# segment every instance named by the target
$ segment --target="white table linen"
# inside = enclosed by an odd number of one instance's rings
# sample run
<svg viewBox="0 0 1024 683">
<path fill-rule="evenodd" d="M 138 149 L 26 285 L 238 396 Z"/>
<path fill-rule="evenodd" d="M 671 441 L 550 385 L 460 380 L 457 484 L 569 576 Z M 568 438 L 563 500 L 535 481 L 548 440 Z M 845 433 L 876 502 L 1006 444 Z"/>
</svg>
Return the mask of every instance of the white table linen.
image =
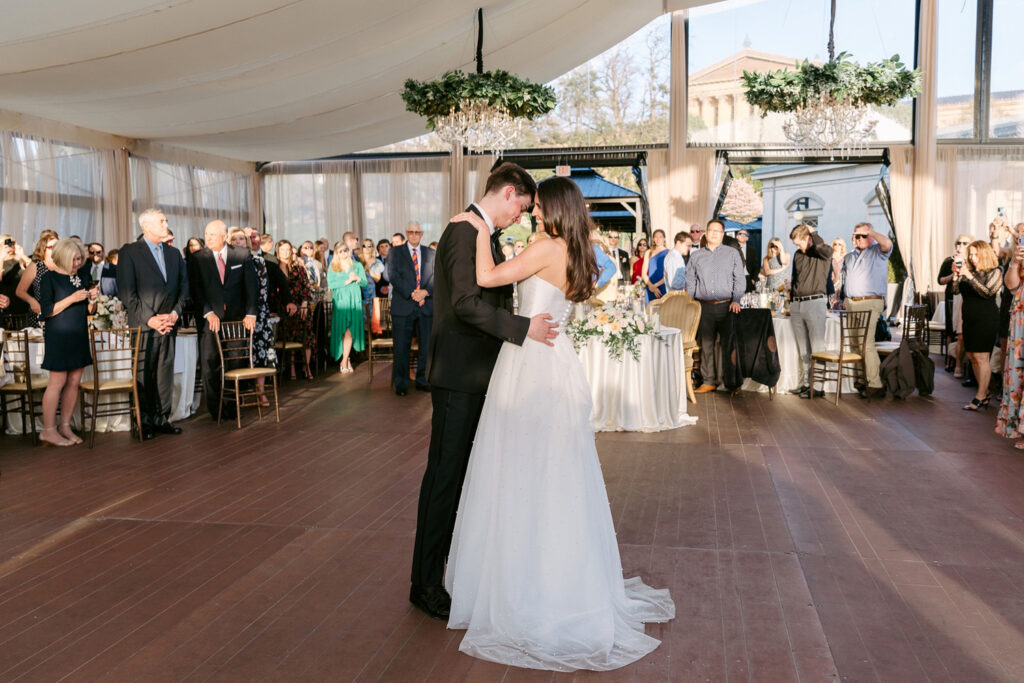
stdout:
<svg viewBox="0 0 1024 683">
<path fill-rule="evenodd" d="M 790 317 L 776 315 L 773 319 L 780 366 L 780 376 L 776 388 L 779 393 L 791 391 L 804 384 L 809 373 L 804 367 L 797 348 L 796 339 Z M 825 349 L 831 351 L 839 351 L 841 330 L 838 317 L 830 314 L 826 320 Z M 769 388 L 747 377 L 741 388 L 746 391 L 767 391 Z M 844 380 L 843 393 L 855 393 L 854 381 L 848 378 Z M 835 393 L 835 381 L 825 382 L 824 389 L 826 393 Z"/>
<path fill-rule="evenodd" d="M 695 424 L 697 418 L 687 415 L 681 335 L 676 328 L 662 327 L 663 342 L 649 335 L 641 336 L 639 360 L 635 360 L 630 353 L 624 352 L 620 360 L 611 358 L 607 349 L 600 340 L 592 339 L 578 353 L 592 392 L 591 424 L 595 431 L 622 431 L 655 432 Z"/>
<path fill-rule="evenodd" d="M 197 336 L 176 336 L 171 422 L 187 418 L 196 411 L 202 394 L 194 391 L 198 350 Z M 129 414 L 96 417 L 96 428 L 98 432 L 130 431 L 131 422 Z M 45 378 L 50 374 L 41 367 L 45 350 L 44 342 L 38 338 L 29 342 L 29 363 L 33 377 Z M 9 416 L 7 433 L 12 435 L 21 434 L 21 418 Z M 75 414 L 70 419 L 75 428 L 84 428 L 80 423 L 80 405 L 76 404 Z M 84 368 L 82 379 L 83 384 L 93 378 L 93 365 Z M 42 429 L 42 416 L 37 411 L 36 418 L 37 431 Z M 126 398 L 127 394 L 114 394 L 114 398 L 107 400 L 120 401 Z M 88 399 L 80 396 L 79 401 Z M 91 422 L 87 415 L 87 423 Z"/>
</svg>

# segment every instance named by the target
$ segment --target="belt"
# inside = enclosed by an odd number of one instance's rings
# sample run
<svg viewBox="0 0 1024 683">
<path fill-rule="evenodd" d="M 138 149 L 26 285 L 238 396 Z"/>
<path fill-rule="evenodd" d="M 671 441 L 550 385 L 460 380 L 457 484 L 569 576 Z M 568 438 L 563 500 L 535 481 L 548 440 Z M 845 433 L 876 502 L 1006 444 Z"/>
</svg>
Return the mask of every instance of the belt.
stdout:
<svg viewBox="0 0 1024 683">
<path fill-rule="evenodd" d="M 729 299 L 722 300 L 703 300 L 699 303 L 712 304 L 718 304 L 729 303 L 733 300 Z"/>
<path fill-rule="evenodd" d="M 868 295 L 870 296 L 850 297 L 846 297 L 851 301 L 876 300 L 881 300 L 885 298 L 880 295 Z"/>
<path fill-rule="evenodd" d="M 794 302 L 800 302 L 826 298 L 826 294 L 818 294 L 816 295 L 803 296 L 797 297 L 793 297 L 792 300 Z"/>
</svg>

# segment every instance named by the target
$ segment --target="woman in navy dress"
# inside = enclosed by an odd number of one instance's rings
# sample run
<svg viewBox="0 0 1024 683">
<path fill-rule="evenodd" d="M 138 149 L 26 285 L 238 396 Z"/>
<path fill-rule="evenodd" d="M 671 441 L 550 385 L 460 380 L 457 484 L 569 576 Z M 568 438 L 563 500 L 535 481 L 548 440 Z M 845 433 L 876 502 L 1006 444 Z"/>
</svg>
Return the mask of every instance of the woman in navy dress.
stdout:
<svg viewBox="0 0 1024 683">
<path fill-rule="evenodd" d="M 65 446 L 81 443 L 81 439 L 71 430 L 70 420 L 75 408 L 83 369 L 92 363 L 88 329 L 88 316 L 98 296 L 98 287 L 87 288 L 77 273 L 84 260 L 81 248 L 72 239 L 61 239 L 55 245 L 50 256 L 54 266 L 42 277 L 39 293 L 40 319 L 45 321 L 44 332 L 45 347 L 42 368 L 50 372 L 49 381 L 43 397 L 43 430 L 39 437 L 44 445 Z M 58 429 L 55 422 L 59 402 L 62 421 Z"/>
</svg>

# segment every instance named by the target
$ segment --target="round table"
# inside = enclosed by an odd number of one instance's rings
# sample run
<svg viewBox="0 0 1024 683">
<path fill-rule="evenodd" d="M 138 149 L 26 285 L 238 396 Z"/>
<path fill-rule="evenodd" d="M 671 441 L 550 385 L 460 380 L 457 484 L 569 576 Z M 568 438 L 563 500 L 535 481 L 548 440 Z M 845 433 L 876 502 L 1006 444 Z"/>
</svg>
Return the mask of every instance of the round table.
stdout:
<svg viewBox="0 0 1024 683">
<path fill-rule="evenodd" d="M 175 351 L 171 422 L 182 420 L 196 413 L 202 394 L 194 391 L 198 352 L 198 339 L 194 333 L 190 335 L 186 333 L 175 337 Z M 49 373 L 41 368 L 45 347 L 41 336 L 29 339 L 29 364 L 33 377 L 47 377 Z M 129 431 L 131 423 L 129 414 L 97 417 L 96 428 L 98 432 Z M 21 434 L 21 419 L 8 419 L 7 433 L 12 435 Z M 82 382 L 93 379 L 93 369 L 90 364 L 83 372 Z M 79 428 L 80 407 L 77 403 L 75 413 L 71 419 L 72 424 Z M 36 415 L 37 430 L 42 430 L 42 418 L 38 411 Z M 113 401 L 124 400 L 122 395 L 114 395 Z"/>
<path fill-rule="evenodd" d="M 804 368 L 798 351 L 791 318 L 784 315 L 775 315 L 773 319 L 781 373 L 775 390 L 780 393 L 789 392 L 805 384 L 808 376 L 808 369 Z M 838 317 L 830 314 L 826 318 L 825 350 L 838 350 L 840 343 L 840 323 Z M 743 391 L 768 391 L 767 387 L 751 379 L 747 379 L 742 386 Z M 853 378 L 845 378 L 843 385 L 843 393 L 856 393 Z M 835 393 L 835 381 L 825 382 L 824 389 L 826 393 Z"/>
<path fill-rule="evenodd" d="M 687 415 L 681 336 L 677 328 L 662 327 L 661 332 L 662 340 L 646 334 L 639 339 L 639 360 L 635 360 L 630 353 L 624 352 L 620 360 L 613 359 L 602 342 L 593 338 L 577 351 L 591 388 L 593 406 L 590 421 L 595 431 L 623 431 L 654 432 L 672 429 L 696 423 L 696 418 Z"/>
</svg>

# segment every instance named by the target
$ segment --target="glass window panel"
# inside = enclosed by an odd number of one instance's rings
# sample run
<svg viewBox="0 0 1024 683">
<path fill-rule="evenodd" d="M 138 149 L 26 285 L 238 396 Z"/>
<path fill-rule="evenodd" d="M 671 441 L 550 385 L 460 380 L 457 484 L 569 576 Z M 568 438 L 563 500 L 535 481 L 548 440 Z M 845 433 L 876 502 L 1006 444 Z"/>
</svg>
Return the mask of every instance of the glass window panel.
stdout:
<svg viewBox="0 0 1024 683">
<path fill-rule="evenodd" d="M 688 61 L 688 142 L 700 144 L 737 143 L 787 143 L 781 127 L 785 115 L 771 114 L 765 118 L 745 101 L 741 78 L 743 70 L 760 72 L 791 68 L 800 59 L 827 60 L 829 3 L 818 0 L 729 0 L 690 10 Z M 899 54 L 906 65 L 913 65 L 916 0 L 865 0 L 857 3 L 838 3 L 835 27 L 835 53 L 847 51 L 861 64 Z M 883 142 L 903 142 L 911 140 L 912 101 L 908 100 L 891 107 L 878 108 L 874 113 L 879 120 L 873 139 Z"/>
<path fill-rule="evenodd" d="M 977 0 L 938 0 L 937 90 L 937 137 L 950 139 L 974 137 L 976 20 L 977 12 Z"/>
<path fill-rule="evenodd" d="M 992 70 L 989 123 L 989 135 L 993 138 L 1024 138 L 1024 51 L 1018 43 L 1024 23 L 1024 4 L 1018 0 L 994 0 L 993 12 Z"/>
</svg>

